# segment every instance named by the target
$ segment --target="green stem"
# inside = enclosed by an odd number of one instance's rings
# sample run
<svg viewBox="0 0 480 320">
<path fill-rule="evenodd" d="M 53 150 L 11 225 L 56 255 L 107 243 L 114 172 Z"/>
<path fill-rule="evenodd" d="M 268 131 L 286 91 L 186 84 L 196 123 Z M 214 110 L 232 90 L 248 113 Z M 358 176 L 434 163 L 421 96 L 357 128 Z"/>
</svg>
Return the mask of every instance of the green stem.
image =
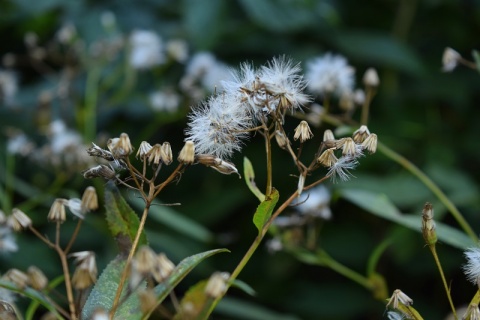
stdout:
<svg viewBox="0 0 480 320">
<path fill-rule="evenodd" d="M 430 245 L 429 248 L 433 256 L 438 269 L 441 276 L 445 291 L 455 320 L 459 320 L 458 319 L 455 308 L 453 303 L 448 285 L 439 259 L 437 254 L 435 245 Z"/>
<path fill-rule="evenodd" d="M 479 241 L 478 237 L 465 219 L 453 203 L 445 194 L 430 178 L 411 162 L 407 159 L 380 142 L 378 144 L 378 150 L 388 157 L 402 166 L 409 171 L 421 181 L 436 196 L 446 207 L 451 213 L 454 218 L 460 226 L 469 236 L 475 243 Z"/>
<path fill-rule="evenodd" d="M 270 196 L 270 195 L 272 191 L 272 167 L 271 146 L 271 142 L 268 128 L 264 129 L 265 138 L 266 158 L 267 156 L 266 162 L 267 160 L 267 174 L 266 191 L 265 195 L 266 197 Z"/>
<path fill-rule="evenodd" d="M 326 266 L 338 273 L 355 282 L 359 284 L 369 290 L 373 290 L 372 284 L 369 279 L 355 271 L 345 266 L 337 261 L 327 254 L 325 250 L 320 250 L 316 253 L 319 259 L 319 264 Z"/>
</svg>

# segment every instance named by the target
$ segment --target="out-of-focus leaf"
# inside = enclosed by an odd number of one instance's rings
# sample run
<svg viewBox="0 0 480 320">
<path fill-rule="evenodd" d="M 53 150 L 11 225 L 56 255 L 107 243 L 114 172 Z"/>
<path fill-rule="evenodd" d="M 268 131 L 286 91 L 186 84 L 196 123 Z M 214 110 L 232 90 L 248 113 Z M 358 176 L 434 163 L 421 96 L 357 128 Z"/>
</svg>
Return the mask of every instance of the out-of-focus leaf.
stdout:
<svg viewBox="0 0 480 320">
<path fill-rule="evenodd" d="M 136 233 L 139 227 L 139 218 L 126 202 L 113 182 L 107 182 L 105 190 L 105 197 L 106 219 L 111 232 L 117 242 L 121 253 L 127 255 L 135 238 Z M 139 246 L 147 244 L 147 239 L 144 231 L 143 230 L 139 240 Z"/>
<path fill-rule="evenodd" d="M 265 196 L 259 189 L 255 183 L 255 175 L 253 167 L 251 161 L 246 157 L 244 157 L 244 175 L 246 183 L 251 192 L 257 197 L 260 201 L 261 202 L 265 200 Z"/>
<path fill-rule="evenodd" d="M 223 24 L 221 23 L 226 8 L 227 2 L 222 0 L 210 0 L 206 1 L 192 0 L 184 0 L 183 3 L 185 25 L 191 39 L 197 48 L 204 50 L 211 48 L 217 41 L 224 29 L 218 27 Z"/>
<path fill-rule="evenodd" d="M 149 217 L 170 228 L 186 236 L 205 243 L 212 241 L 214 235 L 206 228 L 202 225 L 176 211 L 170 207 L 163 205 L 157 201 L 154 200 L 149 210 Z M 136 198 L 129 200 L 134 208 L 142 209 L 144 205 L 143 199 Z"/>
<path fill-rule="evenodd" d="M 273 31 L 293 31 L 307 26 L 316 24 L 320 19 L 331 20 L 337 20 L 336 14 L 332 7 L 325 5 L 321 6 L 323 10 L 315 10 L 316 3 L 311 1 L 301 0 L 289 1 L 291 0 L 264 0 L 260 1 L 254 0 L 241 0 L 240 3 L 252 18 L 259 24 Z"/>
<path fill-rule="evenodd" d="M 175 315 L 174 320 L 186 320 L 203 319 L 208 315 L 206 315 L 214 300 L 205 294 L 205 288 L 207 284 L 208 280 L 202 280 L 193 286 L 189 288 L 182 300 L 180 306 L 179 312 Z"/>
<path fill-rule="evenodd" d="M 125 260 L 119 257 L 117 257 L 105 268 L 91 292 L 82 310 L 82 319 L 90 319 L 94 311 L 99 308 L 109 311 L 112 307 L 118 286 L 125 264 Z M 138 311 L 140 304 L 137 294 L 131 294 L 118 308 L 115 314 L 115 319 L 140 319 L 141 315 Z M 124 286 L 122 296 L 126 293 L 128 286 Z M 143 283 L 141 286 L 145 286 Z"/>
<path fill-rule="evenodd" d="M 248 284 L 243 281 L 236 279 L 232 282 L 232 287 L 235 287 L 239 289 L 252 296 L 255 296 L 256 294 L 255 290 Z"/>
<path fill-rule="evenodd" d="M 342 32 L 335 35 L 335 40 L 342 53 L 356 60 L 361 60 L 374 65 L 391 67 L 417 76 L 424 73 L 424 68 L 419 58 L 410 48 L 386 34 L 375 34 L 363 32 Z"/>
<path fill-rule="evenodd" d="M 181 280 L 201 262 L 207 258 L 221 252 L 230 252 L 226 249 L 216 249 L 194 255 L 186 258 L 179 263 L 174 270 L 168 279 L 161 283 L 157 285 L 154 289 L 155 294 L 157 297 L 157 307 L 163 301 Z M 145 314 L 142 319 L 147 319 L 150 314 L 154 309 L 152 309 L 149 313 Z"/>
<path fill-rule="evenodd" d="M 480 55 L 479 51 L 475 50 L 472 51 L 472 56 L 474 59 L 476 66 L 478 72 L 480 72 Z"/>
<path fill-rule="evenodd" d="M 278 191 L 274 189 L 270 195 L 258 206 L 256 211 L 253 217 L 253 221 L 259 232 L 260 233 L 263 227 L 268 220 L 271 216 L 279 197 Z"/>
<path fill-rule="evenodd" d="M 48 310 L 58 317 L 58 319 L 64 319 L 56 310 L 54 304 L 41 292 L 35 290 L 29 287 L 22 289 L 19 288 L 14 284 L 12 282 L 0 279 L 0 288 L 4 288 L 23 295 L 37 302 L 42 305 Z"/>
<path fill-rule="evenodd" d="M 228 297 L 224 297 L 215 308 L 214 314 L 221 314 L 230 318 L 236 319 L 255 320 L 298 320 L 301 319 L 295 316 L 276 312 L 265 307 L 251 302 L 243 301 L 242 300 Z"/>
<path fill-rule="evenodd" d="M 421 232 L 421 215 L 403 214 L 396 208 L 384 194 L 374 193 L 366 190 L 346 189 L 341 191 L 341 196 L 346 199 L 367 211 L 378 216 L 404 226 L 417 232 Z M 474 245 L 471 239 L 466 235 L 460 231 L 454 228 L 437 221 L 435 221 L 438 239 L 444 243 L 446 243 L 463 250 Z"/>
</svg>

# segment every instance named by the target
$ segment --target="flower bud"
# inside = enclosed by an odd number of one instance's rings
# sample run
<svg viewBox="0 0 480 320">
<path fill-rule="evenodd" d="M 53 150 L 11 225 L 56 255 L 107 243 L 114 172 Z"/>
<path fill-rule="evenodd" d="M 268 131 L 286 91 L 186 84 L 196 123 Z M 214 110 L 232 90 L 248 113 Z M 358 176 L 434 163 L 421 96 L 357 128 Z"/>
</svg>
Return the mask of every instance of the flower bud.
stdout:
<svg viewBox="0 0 480 320">
<path fill-rule="evenodd" d="M 91 186 L 90 186 L 86 188 L 84 192 L 81 200 L 81 204 L 82 212 L 87 212 L 97 210 L 99 206 L 98 205 L 98 197 L 95 188 Z"/>
<path fill-rule="evenodd" d="M 56 199 L 53 203 L 50 209 L 49 213 L 47 217 L 48 220 L 54 222 L 58 222 L 63 223 L 66 219 L 66 212 L 65 208 L 64 201 L 63 199 Z"/>
<path fill-rule="evenodd" d="M 45 289 L 48 284 L 48 280 L 44 273 L 38 268 L 34 266 L 30 266 L 27 271 L 28 277 L 29 275 L 29 280 L 30 284 L 33 289 L 41 291 L 41 290 Z"/>
<path fill-rule="evenodd" d="M 353 140 L 357 143 L 362 143 L 370 134 L 370 132 L 367 126 L 363 125 L 353 133 Z"/>
<path fill-rule="evenodd" d="M 323 152 L 317 160 L 317 162 L 323 165 L 324 166 L 329 168 L 337 162 L 338 160 L 334 153 L 335 148 L 329 148 Z"/>
<path fill-rule="evenodd" d="M 172 163 L 173 159 L 172 151 L 171 146 L 169 142 L 164 142 L 161 147 L 160 151 L 162 162 L 166 164 L 166 165 L 170 165 Z"/>
<path fill-rule="evenodd" d="M 31 220 L 24 212 L 19 209 L 15 208 L 12 209 L 12 214 L 9 218 L 8 223 L 13 230 L 16 231 L 20 231 L 29 227 L 33 224 Z"/>
<path fill-rule="evenodd" d="M 213 299 L 219 298 L 220 297 L 226 292 L 227 288 L 227 281 L 229 277 L 229 273 L 223 272 L 216 272 L 212 274 L 212 275 L 209 279 L 206 285 L 205 290 L 205 294 L 209 297 Z"/>
<path fill-rule="evenodd" d="M 184 146 L 181 150 L 177 159 L 178 161 L 183 163 L 186 164 L 193 164 L 193 163 L 195 159 L 195 146 L 193 142 L 191 141 L 186 141 L 185 145 Z"/>
<path fill-rule="evenodd" d="M 375 153 L 377 148 L 378 140 L 376 139 L 378 139 L 376 134 L 371 134 L 362 142 L 362 146 L 363 148 L 371 153 Z"/>
<path fill-rule="evenodd" d="M 367 69 L 363 77 L 363 82 L 365 86 L 370 87 L 376 87 L 378 86 L 380 82 L 379 77 L 377 72 L 374 68 L 371 68 Z"/>
<path fill-rule="evenodd" d="M 303 120 L 302 120 L 298 126 L 296 127 L 294 136 L 294 140 L 296 140 L 300 139 L 301 144 L 302 143 L 312 138 L 313 136 L 313 134 L 307 122 Z"/>
<path fill-rule="evenodd" d="M 157 255 L 156 260 L 154 267 L 152 271 L 152 275 L 157 282 L 160 283 L 167 279 L 172 273 L 175 268 L 175 267 L 174 263 L 170 260 L 168 258 L 164 253 L 161 253 Z"/>
<path fill-rule="evenodd" d="M 428 246 L 429 245 L 434 245 L 437 241 L 436 227 L 433 218 L 434 214 L 433 213 L 433 206 L 429 203 L 427 202 L 424 206 L 424 208 L 422 212 L 422 228 L 421 228 L 423 236 Z"/>
<path fill-rule="evenodd" d="M 146 141 L 142 141 L 138 149 L 136 156 L 138 158 L 139 156 L 142 163 L 147 156 L 152 148 L 152 146 Z"/>
</svg>

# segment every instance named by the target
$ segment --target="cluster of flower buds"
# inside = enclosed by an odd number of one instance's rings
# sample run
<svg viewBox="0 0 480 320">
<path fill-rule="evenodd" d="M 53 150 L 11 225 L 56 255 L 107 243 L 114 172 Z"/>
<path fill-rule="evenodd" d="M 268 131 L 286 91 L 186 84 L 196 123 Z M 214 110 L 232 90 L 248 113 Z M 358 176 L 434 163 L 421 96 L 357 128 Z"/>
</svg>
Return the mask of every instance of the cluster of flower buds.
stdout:
<svg viewBox="0 0 480 320">
<path fill-rule="evenodd" d="M 46 288 L 48 284 L 48 280 L 44 273 L 41 270 L 34 266 L 30 266 L 26 273 L 14 268 L 7 271 L 1 278 L 2 280 L 6 280 L 11 282 L 15 284 L 18 288 L 24 289 L 28 286 L 36 290 L 40 291 Z"/>
<path fill-rule="evenodd" d="M 128 168 L 126 158 L 132 153 L 134 149 L 127 134 L 123 133 L 117 138 L 109 139 L 107 146 L 108 150 L 101 148 L 95 144 L 87 150 L 88 155 L 106 160 L 108 164 L 101 164 L 84 171 L 83 176 L 88 179 L 99 177 L 109 180 L 118 179 L 118 170 L 124 170 Z M 235 166 L 231 163 L 220 158 L 212 154 L 197 154 L 194 141 L 186 141 L 183 147 L 178 154 L 177 161 L 184 165 L 190 165 L 199 163 L 212 168 L 223 174 L 230 174 L 234 173 L 239 174 Z M 158 171 L 162 165 L 170 165 L 173 161 L 173 154 L 171 146 L 169 142 L 164 142 L 161 144 L 155 144 L 152 146 L 148 141 L 142 141 L 136 154 L 136 158 Z"/>
<path fill-rule="evenodd" d="M 95 255 L 94 251 L 83 251 L 70 254 L 70 256 L 75 258 L 76 269 L 75 270 L 72 279 L 72 283 L 73 287 L 77 290 L 84 290 L 90 287 L 96 282 L 98 273 L 96 264 Z"/>
<path fill-rule="evenodd" d="M 329 168 L 327 176 L 331 176 L 335 180 L 337 176 L 342 181 L 347 181 L 350 177 L 349 169 L 350 170 L 354 169 L 358 164 L 357 159 L 363 156 L 365 151 L 371 153 L 375 153 L 377 148 L 377 135 L 370 132 L 366 126 L 362 125 L 359 129 L 354 132 L 352 137 L 343 138 L 339 139 L 335 139 L 333 132 L 327 129 L 324 133 L 322 148 L 325 148 L 323 152 L 317 158 L 317 163 Z M 336 154 L 337 150 L 341 150 L 341 156 L 337 158 Z"/>
<path fill-rule="evenodd" d="M 66 219 L 66 212 L 65 207 L 68 207 L 72 213 L 76 216 L 81 219 L 85 219 L 85 214 L 91 211 L 98 209 L 98 197 L 95 188 L 90 186 L 91 187 L 87 187 L 81 199 L 76 198 L 66 199 L 57 198 L 52 205 L 49 212 L 48 217 L 47 217 L 49 221 L 63 223 Z"/>
<path fill-rule="evenodd" d="M 131 263 L 131 271 L 129 284 L 130 290 L 135 290 L 142 281 L 147 278 L 153 278 L 156 282 L 160 283 L 167 279 L 173 271 L 175 267 L 172 261 L 169 260 L 164 253 L 156 254 L 152 249 L 147 246 L 142 246 L 136 253 Z"/>
</svg>

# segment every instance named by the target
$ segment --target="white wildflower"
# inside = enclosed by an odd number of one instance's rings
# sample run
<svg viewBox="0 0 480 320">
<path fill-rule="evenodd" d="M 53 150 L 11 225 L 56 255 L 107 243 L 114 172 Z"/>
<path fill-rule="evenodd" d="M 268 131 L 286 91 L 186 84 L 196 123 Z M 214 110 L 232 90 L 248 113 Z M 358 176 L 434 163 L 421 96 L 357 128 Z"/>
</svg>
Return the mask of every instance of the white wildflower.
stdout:
<svg viewBox="0 0 480 320">
<path fill-rule="evenodd" d="M 187 137 L 186 139 L 194 142 L 197 154 L 211 154 L 223 158 L 231 156 L 233 152 L 241 150 L 241 140 L 247 137 L 245 130 L 250 125 L 250 121 L 239 106 L 240 102 L 233 97 L 224 94 L 212 97 L 209 100 L 193 110 L 189 116 L 190 121 L 186 133 Z"/>
<path fill-rule="evenodd" d="M 18 90 L 18 82 L 16 74 L 12 71 L 6 70 L 0 70 L 0 101 L 2 101 L 9 106 L 13 104 L 15 96 Z"/>
<path fill-rule="evenodd" d="M 472 247 L 467 249 L 464 253 L 465 256 L 467 260 L 467 264 L 463 265 L 463 270 L 466 276 L 469 281 L 478 286 L 480 274 L 480 247 Z"/>
<path fill-rule="evenodd" d="M 330 219 L 332 215 L 330 207 L 330 203 L 331 195 L 330 191 L 323 185 L 320 185 L 316 187 L 305 192 L 307 196 L 305 200 L 301 201 L 299 205 L 295 207 L 301 214 L 313 216 L 328 220 Z"/>
<path fill-rule="evenodd" d="M 334 163 L 332 165 L 329 169 L 327 176 L 331 177 L 333 182 L 337 182 L 337 178 L 338 179 L 343 182 L 348 181 L 353 175 L 349 171 L 356 168 L 358 164 L 356 158 L 348 156 L 342 156 Z"/>
<path fill-rule="evenodd" d="M 182 88 L 187 91 L 190 91 L 193 85 L 198 82 L 202 85 L 202 87 L 212 92 L 217 91 L 217 93 L 222 91 L 221 82 L 231 78 L 230 70 L 227 65 L 217 60 L 213 54 L 209 52 L 200 52 L 193 55 L 186 68 L 186 73 L 180 83 Z"/>
<path fill-rule="evenodd" d="M 310 101 L 309 96 L 302 92 L 306 88 L 306 83 L 301 74 L 300 64 L 295 64 L 284 56 L 275 58 L 266 65 L 262 67 L 258 75 L 259 81 L 272 96 L 283 98 L 289 104 L 288 107 L 295 109 L 299 108 Z"/>
<path fill-rule="evenodd" d="M 129 63 L 135 69 L 147 69 L 163 63 L 165 60 L 163 49 L 164 51 L 162 40 L 155 32 L 146 30 L 135 30 L 130 36 L 129 41 L 131 48 Z"/>
<path fill-rule="evenodd" d="M 166 44 L 166 51 L 168 55 L 176 61 L 180 63 L 185 63 L 188 58 L 188 45 L 186 41 L 181 39 L 171 39 L 173 40 L 169 40 Z"/>
<path fill-rule="evenodd" d="M 316 58 L 307 63 L 306 77 L 308 84 L 308 89 L 312 92 L 319 95 L 329 94 L 333 94 L 340 96 L 345 92 L 349 92 L 353 91 L 355 69 L 351 67 L 343 56 L 328 53 L 323 56 Z"/>
<path fill-rule="evenodd" d="M 10 154 L 14 155 L 18 154 L 22 156 L 26 156 L 30 154 L 35 148 L 35 146 L 33 142 L 28 138 L 26 134 L 19 132 L 14 135 L 8 139 L 7 144 L 7 152 Z"/>
<path fill-rule="evenodd" d="M 165 88 L 165 89 L 151 93 L 149 98 L 152 108 L 156 111 L 162 111 L 175 112 L 178 108 L 180 104 L 180 96 L 171 88 Z"/>
</svg>

